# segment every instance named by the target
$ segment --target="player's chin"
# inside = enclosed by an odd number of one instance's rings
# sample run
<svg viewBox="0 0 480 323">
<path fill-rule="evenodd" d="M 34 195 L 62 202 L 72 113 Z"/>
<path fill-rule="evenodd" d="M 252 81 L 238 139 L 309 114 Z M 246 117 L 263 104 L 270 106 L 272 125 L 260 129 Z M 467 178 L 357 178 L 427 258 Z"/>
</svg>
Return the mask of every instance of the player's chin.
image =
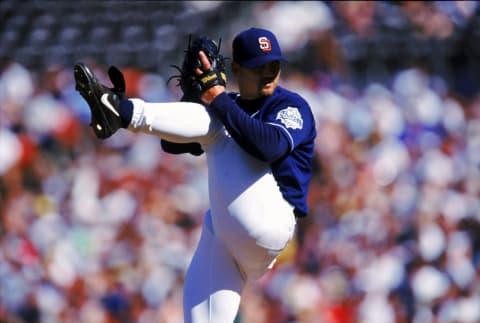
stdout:
<svg viewBox="0 0 480 323">
<path fill-rule="evenodd" d="M 272 95 L 276 87 L 276 84 L 272 82 L 272 83 L 263 84 L 260 90 L 261 95 L 263 96 L 267 96 Z"/>
</svg>

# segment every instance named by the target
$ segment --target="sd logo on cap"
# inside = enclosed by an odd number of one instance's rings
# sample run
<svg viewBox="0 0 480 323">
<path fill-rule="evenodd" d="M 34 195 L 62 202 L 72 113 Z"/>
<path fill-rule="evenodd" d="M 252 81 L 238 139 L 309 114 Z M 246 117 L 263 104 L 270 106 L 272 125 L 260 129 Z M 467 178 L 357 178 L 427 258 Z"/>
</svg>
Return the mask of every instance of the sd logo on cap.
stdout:
<svg viewBox="0 0 480 323">
<path fill-rule="evenodd" d="M 240 65 L 247 68 L 255 68 L 264 65 L 273 61 L 287 61 L 287 59 L 282 56 L 281 50 L 278 42 L 274 34 L 270 31 L 258 28 L 251 28 L 244 31 L 235 37 L 233 44 L 233 60 L 237 62 Z"/>
</svg>

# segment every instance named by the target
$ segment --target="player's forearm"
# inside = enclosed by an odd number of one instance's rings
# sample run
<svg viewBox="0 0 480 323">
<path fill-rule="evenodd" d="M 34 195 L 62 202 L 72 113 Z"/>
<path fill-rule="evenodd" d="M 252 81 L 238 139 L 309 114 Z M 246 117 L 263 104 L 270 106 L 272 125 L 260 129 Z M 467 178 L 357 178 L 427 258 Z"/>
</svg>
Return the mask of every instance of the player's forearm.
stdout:
<svg viewBox="0 0 480 323">
<path fill-rule="evenodd" d="M 194 142 L 205 143 L 209 141 L 212 135 L 212 120 L 205 107 L 200 104 L 187 102 L 153 103 L 146 102 L 140 99 L 130 99 L 133 105 L 133 114 L 128 129 L 134 131 L 139 131 L 158 136 L 171 142 L 182 143 Z"/>
<path fill-rule="evenodd" d="M 271 163 L 281 158 L 290 151 L 290 143 L 286 137 L 279 128 L 271 124 L 260 121 L 251 117 L 238 107 L 227 94 L 221 94 L 214 100 L 210 106 L 212 111 L 222 122 L 230 134 L 241 147 L 255 157 L 263 161 Z"/>
</svg>

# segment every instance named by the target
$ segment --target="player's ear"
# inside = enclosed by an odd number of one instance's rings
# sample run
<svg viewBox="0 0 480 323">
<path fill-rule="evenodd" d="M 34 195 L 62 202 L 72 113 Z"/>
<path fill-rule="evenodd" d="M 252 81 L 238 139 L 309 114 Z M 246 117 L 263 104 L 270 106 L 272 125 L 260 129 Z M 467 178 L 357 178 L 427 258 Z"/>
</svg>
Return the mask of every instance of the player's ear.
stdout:
<svg viewBox="0 0 480 323">
<path fill-rule="evenodd" d="M 233 74 L 234 75 L 236 76 L 238 74 L 239 68 L 240 67 L 238 63 L 234 61 L 232 61 L 231 66 L 231 70 Z"/>
</svg>

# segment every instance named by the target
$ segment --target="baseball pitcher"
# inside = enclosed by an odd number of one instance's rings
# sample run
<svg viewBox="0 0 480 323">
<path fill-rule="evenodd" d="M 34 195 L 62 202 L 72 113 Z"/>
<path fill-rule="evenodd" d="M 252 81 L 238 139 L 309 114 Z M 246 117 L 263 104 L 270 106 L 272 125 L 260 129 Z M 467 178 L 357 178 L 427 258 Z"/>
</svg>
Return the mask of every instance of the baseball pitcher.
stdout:
<svg viewBox="0 0 480 323">
<path fill-rule="evenodd" d="M 274 34 L 266 29 L 252 28 L 240 32 L 233 41 L 233 58 L 230 69 L 238 83 L 239 93 L 226 92 L 225 60 L 219 52 L 220 45 L 203 36 L 189 43 L 177 81 L 184 94 L 180 102 L 153 103 L 137 98 L 126 98 L 124 78 L 118 69 L 111 67 L 108 72 L 113 88 L 100 84 L 89 68 L 80 62 L 73 67 L 77 89 L 87 102 L 91 111 L 91 126 L 96 136 L 101 139 L 108 138 L 121 128 L 160 136 L 163 150 L 173 153 L 207 154 L 210 208 L 205 214 L 201 238 L 186 275 L 184 290 L 184 322 L 228 323 L 234 321 L 240 305 L 242 289 L 247 282 L 258 278 L 268 270 L 293 236 L 297 217 L 305 217 L 308 212 L 306 200 L 312 169 L 313 150 L 316 133 L 314 118 L 307 102 L 299 95 L 278 85 L 281 71 L 281 62 L 286 61 Z"/>
</svg>

